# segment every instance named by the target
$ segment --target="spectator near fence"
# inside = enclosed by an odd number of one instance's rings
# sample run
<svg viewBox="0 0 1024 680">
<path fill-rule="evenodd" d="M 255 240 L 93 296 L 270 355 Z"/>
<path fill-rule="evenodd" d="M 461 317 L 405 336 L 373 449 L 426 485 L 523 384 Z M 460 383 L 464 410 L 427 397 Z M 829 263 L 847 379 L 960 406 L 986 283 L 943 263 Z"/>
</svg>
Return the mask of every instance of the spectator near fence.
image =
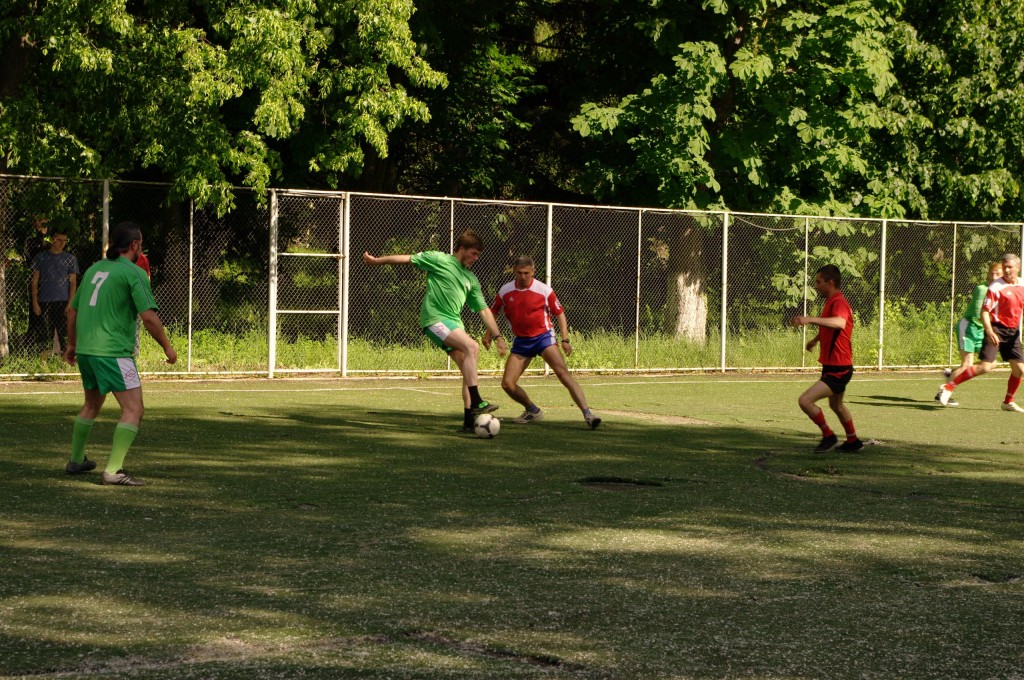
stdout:
<svg viewBox="0 0 1024 680">
<path fill-rule="evenodd" d="M 32 218 L 33 232 L 23 241 L 20 254 L 25 266 L 30 268 L 36 256 L 50 248 L 50 240 L 48 235 L 49 225 L 49 218 L 42 216 L 36 216 Z M 31 272 L 25 284 L 26 299 L 29 303 L 28 324 L 24 339 L 25 347 L 32 349 L 36 348 L 43 334 L 44 321 L 41 315 L 34 314 L 31 309 L 32 293 Z"/>
<path fill-rule="evenodd" d="M 1024 414 L 1024 409 L 1015 403 L 1014 398 L 1024 376 L 1024 356 L 1020 336 L 1020 326 L 1024 304 L 1024 287 L 1018 277 L 1021 261 L 1017 255 L 1009 253 L 1002 257 L 1003 276 L 990 284 L 980 315 L 985 331 L 985 341 L 979 356 L 980 362 L 965 370 L 943 386 L 939 396 L 940 403 L 944 406 L 949 406 L 955 387 L 975 377 L 989 372 L 994 368 L 997 354 L 1010 363 L 1011 371 L 1004 400 L 1001 406 L 1002 410 Z"/>
<path fill-rule="evenodd" d="M 69 302 L 75 294 L 79 269 L 76 257 L 63 251 L 68 242 L 68 235 L 63 231 L 57 231 L 52 237 L 49 249 L 38 253 L 31 262 L 31 281 L 30 285 L 31 305 L 31 314 L 41 320 L 37 327 L 37 335 L 33 340 L 37 346 L 42 346 L 42 358 L 46 360 L 52 353 L 53 337 L 56 330 L 60 352 L 62 355 L 67 344 L 67 321 L 66 312 Z"/>
</svg>

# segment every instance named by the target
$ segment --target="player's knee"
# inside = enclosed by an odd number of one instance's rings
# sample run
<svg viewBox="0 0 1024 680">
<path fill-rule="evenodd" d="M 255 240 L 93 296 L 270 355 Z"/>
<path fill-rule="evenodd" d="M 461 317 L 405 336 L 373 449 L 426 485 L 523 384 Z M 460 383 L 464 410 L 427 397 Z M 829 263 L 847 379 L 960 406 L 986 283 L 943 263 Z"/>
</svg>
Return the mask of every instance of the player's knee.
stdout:
<svg viewBox="0 0 1024 680">
<path fill-rule="evenodd" d="M 517 381 L 510 378 L 503 378 L 501 384 L 502 389 L 508 394 L 511 395 L 515 393 L 517 386 Z"/>
</svg>

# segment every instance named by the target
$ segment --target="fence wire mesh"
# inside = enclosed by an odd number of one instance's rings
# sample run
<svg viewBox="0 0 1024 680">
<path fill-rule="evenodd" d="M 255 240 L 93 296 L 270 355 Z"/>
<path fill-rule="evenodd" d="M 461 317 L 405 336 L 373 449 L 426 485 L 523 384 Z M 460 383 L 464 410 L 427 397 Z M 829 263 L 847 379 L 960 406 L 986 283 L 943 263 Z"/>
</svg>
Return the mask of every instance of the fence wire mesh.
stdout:
<svg viewBox="0 0 1024 680">
<path fill-rule="evenodd" d="M 550 282 L 564 305 L 575 349 L 569 363 L 574 370 L 685 370 L 794 369 L 816 366 L 816 356 L 803 350 L 810 330 L 790 326 L 793 315 L 819 313 L 822 304 L 810 284 L 818 267 L 832 262 L 843 271 L 843 290 L 855 312 L 854 354 L 857 365 L 887 367 L 940 366 L 960 360 L 952 329 L 991 262 L 1022 249 L 1022 225 L 890 221 L 600 207 L 280 190 L 264 197 L 238 189 L 233 211 L 223 216 L 174 199 L 167 185 L 0 176 L 0 377 L 74 373 L 58 356 L 58 328 L 42 328 L 32 309 L 30 287 L 33 257 L 60 231 L 70 238 L 65 250 L 76 258 L 80 273 L 103 256 L 104 230 L 124 219 L 141 224 L 160 314 L 180 355 L 177 366 L 166 365 L 160 348 L 143 331 L 138 359 L 141 371 L 201 374 L 299 371 L 431 373 L 455 369 L 424 337 L 418 322 L 426 275 L 411 266 L 368 267 L 361 254 L 411 254 L 427 250 L 450 252 L 457 235 L 471 228 L 485 240 L 485 249 L 474 269 L 488 302 L 512 276 L 514 258 L 525 254 L 535 259 L 537 279 Z M 463 322 L 474 337 L 484 332 L 480 316 L 466 309 Z M 481 368 L 494 372 L 502 367 L 496 353 L 482 353 Z"/>
</svg>

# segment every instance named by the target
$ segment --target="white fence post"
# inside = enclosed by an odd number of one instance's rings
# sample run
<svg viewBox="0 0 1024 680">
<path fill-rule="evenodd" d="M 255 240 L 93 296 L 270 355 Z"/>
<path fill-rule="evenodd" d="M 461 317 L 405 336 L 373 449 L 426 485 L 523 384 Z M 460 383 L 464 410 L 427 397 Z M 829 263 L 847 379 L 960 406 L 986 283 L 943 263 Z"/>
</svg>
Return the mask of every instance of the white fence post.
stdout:
<svg viewBox="0 0 1024 680">
<path fill-rule="evenodd" d="M 268 355 L 268 378 L 273 378 L 276 361 L 277 296 L 278 270 L 278 200 L 277 190 L 271 190 L 270 203 L 269 274 L 268 301 L 269 350 Z"/>
<path fill-rule="evenodd" d="M 187 352 L 187 370 L 191 373 L 193 364 L 193 315 L 194 293 L 194 253 L 195 249 L 194 228 L 194 219 L 195 205 L 193 200 L 189 200 L 189 237 L 188 242 L 189 252 L 188 277 Z"/>
<path fill-rule="evenodd" d="M 728 269 L 728 238 L 729 216 L 729 212 L 723 212 L 722 247 L 722 280 L 721 306 L 720 371 L 726 372 L 726 353 L 727 345 L 726 341 L 727 327 L 727 297 L 728 285 L 727 281 Z"/>
<path fill-rule="evenodd" d="M 804 235 L 804 259 L 803 280 L 801 285 L 803 302 L 803 310 L 802 315 L 807 317 L 808 307 L 807 284 L 809 273 L 809 218 L 805 216 Z M 803 349 L 807 343 L 807 325 L 801 327 L 802 332 L 801 341 L 801 368 L 806 368 L 806 353 Z"/>
<path fill-rule="evenodd" d="M 342 198 L 342 203 L 339 207 L 339 248 L 341 256 L 338 261 L 339 300 L 338 357 L 339 368 L 342 377 L 347 377 L 349 302 L 349 270 L 350 266 L 349 239 L 350 197 L 349 193 L 343 193 Z"/>
<path fill-rule="evenodd" d="M 880 273 L 879 294 L 879 323 L 878 338 L 877 361 L 877 367 L 880 371 L 883 367 L 884 355 L 885 289 L 886 265 L 887 233 L 887 219 L 883 218 L 882 222 L 881 235 Z"/>
<path fill-rule="evenodd" d="M 950 314 L 948 352 L 948 365 L 952 365 L 953 359 L 953 348 L 956 343 L 954 331 L 955 319 L 955 295 L 957 264 L 958 236 L 958 224 L 954 222 L 953 229 L 953 238 L 952 267 L 950 287 Z"/>
<path fill-rule="evenodd" d="M 640 313 L 641 291 L 641 265 L 642 243 L 642 225 L 643 209 L 638 210 L 638 233 L 637 250 L 636 293 L 635 324 L 634 370 L 639 368 L 639 342 L 640 338 L 639 325 Z"/>
<path fill-rule="evenodd" d="M 553 204 L 547 204 L 547 211 L 546 238 L 546 251 L 545 255 L 546 269 L 546 282 L 548 286 L 552 286 L 553 248 Z M 547 376 L 551 374 L 550 366 L 544 361 L 544 375 Z M 560 351 L 562 346 L 559 346 Z"/>
</svg>

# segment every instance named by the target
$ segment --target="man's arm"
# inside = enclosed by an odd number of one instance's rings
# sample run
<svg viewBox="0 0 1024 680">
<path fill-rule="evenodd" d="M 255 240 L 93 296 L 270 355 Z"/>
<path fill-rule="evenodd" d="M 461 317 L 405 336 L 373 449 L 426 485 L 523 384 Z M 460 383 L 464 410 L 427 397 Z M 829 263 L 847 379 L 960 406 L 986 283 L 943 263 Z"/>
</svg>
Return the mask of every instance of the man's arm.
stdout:
<svg viewBox="0 0 1024 680">
<path fill-rule="evenodd" d="M 492 337 L 496 339 L 499 355 L 503 357 L 508 353 L 508 346 L 498 327 L 494 316 L 490 308 L 485 307 L 479 313 L 486 327 L 486 332 L 484 337 L 484 341 L 485 348 L 490 349 L 490 342 Z"/>
<path fill-rule="evenodd" d="M 72 307 L 69 303 L 65 310 L 67 321 L 67 342 L 65 351 L 63 356 L 66 362 L 71 365 L 76 364 L 77 328 L 76 330 L 77 310 Z"/>
<path fill-rule="evenodd" d="M 999 344 L 999 338 L 995 333 L 992 325 L 991 314 L 989 310 L 983 308 L 980 313 L 980 318 L 985 330 L 986 339 L 992 344 L 998 346 Z"/>
<path fill-rule="evenodd" d="M 158 343 L 163 348 L 168 364 L 174 364 L 177 358 L 177 354 L 170 341 L 167 337 L 162 323 L 156 311 L 152 309 L 148 309 L 139 315 L 147 331 Z"/>
<path fill-rule="evenodd" d="M 407 264 L 411 262 L 411 255 L 406 254 L 402 255 L 391 255 L 379 257 L 375 257 L 367 251 L 363 255 L 363 260 L 365 264 L 374 266 L 400 264 Z"/>
<path fill-rule="evenodd" d="M 32 273 L 30 289 L 31 293 L 31 303 L 33 312 L 37 315 L 41 315 L 41 309 L 38 300 L 38 290 L 40 274 L 38 270 L 34 269 Z"/>
<path fill-rule="evenodd" d="M 556 320 L 559 326 L 560 346 L 565 355 L 568 356 L 572 353 L 573 349 L 568 333 L 568 328 L 566 316 L 564 312 L 563 312 L 556 315 Z"/>
<path fill-rule="evenodd" d="M 76 293 L 77 287 L 77 276 L 75 272 L 71 272 L 69 275 L 69 287 L 68 306 L 70 306 L 70 302 L 74 297 Z"/>
<path fill-rule="evenodd" d="M 834 317 L 823 317 L 801 316 L 797 316 L 792 319 L 791 324 L 797 326 L 815 325 L 819 327 L 824 327 L 841 330 L 845 328 L 847 322 L 845 317 L 838 316 Z"/>
</svg>

